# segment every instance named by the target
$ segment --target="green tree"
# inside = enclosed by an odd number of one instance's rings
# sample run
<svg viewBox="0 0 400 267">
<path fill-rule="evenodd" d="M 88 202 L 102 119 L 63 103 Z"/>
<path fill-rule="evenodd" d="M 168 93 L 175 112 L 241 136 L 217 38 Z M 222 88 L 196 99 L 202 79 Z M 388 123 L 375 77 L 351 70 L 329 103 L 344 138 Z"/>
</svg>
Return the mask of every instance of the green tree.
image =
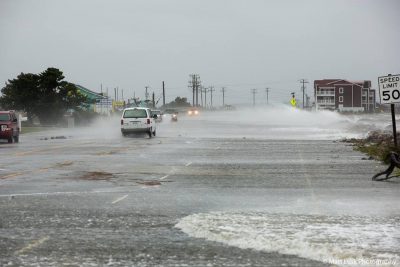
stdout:
<svg viewBox="0 0 400 267">
<path fill-rule="evenodd" d="M 186 97 L 179 97 L 179 96 L 175 98 L 175 100 L 167 104 L 162 108 L 170 108 L 185 107 L 189 107 L 192 105 L 188 102 Z"/>
<path fill-rule="evenodd" d="M 16 78 L 8 81 L 1 91 L 2 95 L 0 98 L 0 105 L 2 108 L 11 110 L 13 109 L 26 111 L 28 114 L 28 119 L 31 121 L 34 114 L 34 107 L 33 103 L 36 103 L 39 99 L 39 93 L 38 95 L 39 87 L 39 76 L 35 74 L 28 73 L 26 74 L 22 73 Z"/>
<path fill-rule="evenodd" d="M 26 74 L 22 73 L 15 79 L 9 80 L 5 87 L 1 90 L 3 95 L 0 98 L 0 105 L 7 109 L 14 109 L 26 111 L 30 119 L 35 115 L 38 117 L 41 123 L 51 124 L 55 123 L 61 119 L 66 110 L 71 109 L 80 109 L 86 100 L 86 97 L 80 93 L 74 84 L 64 81 L 64 77 L 62 72 L 55 68 L 50 68 L 39 74 Z"/>
</svg>

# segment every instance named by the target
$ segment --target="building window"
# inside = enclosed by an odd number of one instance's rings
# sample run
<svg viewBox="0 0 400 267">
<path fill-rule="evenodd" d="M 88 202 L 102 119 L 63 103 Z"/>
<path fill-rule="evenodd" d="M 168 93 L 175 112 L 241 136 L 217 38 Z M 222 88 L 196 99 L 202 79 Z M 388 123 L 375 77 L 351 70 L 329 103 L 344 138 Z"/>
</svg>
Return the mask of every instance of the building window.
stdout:
<svg viewBox="0 0 400 267">
<path fill-rule="evenodd" d="M 344 88 L 342 87 L 339 88 L 339 93 L 342 94 L 343 94 Z"/>
<path fill-rule="evenodd" d="M 339 96 L 339 103 L 343 103 L 343 96 Z M 342 87 L 342 89 L 343 89 L 343 88 Z"/>
</svg>

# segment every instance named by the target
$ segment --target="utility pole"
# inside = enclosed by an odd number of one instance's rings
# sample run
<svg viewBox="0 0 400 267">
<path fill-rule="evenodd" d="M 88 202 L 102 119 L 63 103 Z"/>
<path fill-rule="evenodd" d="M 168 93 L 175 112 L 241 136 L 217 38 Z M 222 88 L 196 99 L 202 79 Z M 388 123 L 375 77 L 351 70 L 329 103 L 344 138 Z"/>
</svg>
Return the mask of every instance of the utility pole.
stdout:
<svg viewBox="0 0 400 267">
<path fill-rule="evenodd" d="M 211 93 L 211 102 L 210 107 L 213 108 L 213 91 L 215 91 L 214 87 L 212 86 L 211 85 L 209 90 Z"/>
<path fill-rule="evenodd" d="M 149 86 L 145 86 L 145 100 L 147 101 L 149 97 L 149 95 L 148 90 Z"/>
<path fill-rule="evenodd" d="M 193 73 L 192 78 L 192 88 L 193 96 L 192 105 L 194 108 L 195 104 L 195 77 L 194 79 L 195 75 Z"/>
<path fill-rule="evenodd" d="M 266 90 L 266 95 L 267 99 L 266 97 L 267 103 L 268 106 L 269 102 L 269 92 L 270 88 L 267 87 Z"/>
<path fill-rule="evenodd" d="M 122 101 L 124 101 L 124 93 L 123 89 L 121 89 L 122 97 Z"/>
<path fill-rule="evenodd" d="M 299 80 L 301 84 L 302 82 L 302 88 L 303 98 L 303 102 L 302 106 L 304 110 L 305 104 L 304 106 L 305 102 L 304 104 L 305 90 L 305 83 L 307 83 L 309 82 L 305 79 L 300 79 L 301 80 Z"/>
<path fill-rule="evenodd" d="M 222 87 L 221 92 L 222 90 L 223 98 L 223 107 L 225 107 L 225 101 L 224 98 L 225 100 L 225 96 L 226 88 L 224 87 Z"/>
<path fill-rule="evenodd" d="M 203 94 L 204 90 L 205 90 L 203 86 L 200 86 L 200 90 L 201 102 L 201 107 L 203 107 Z"/>
<path fill-rule="evenodd" d="M 255 94 L 257 93 L 257 89 L 251 89 L 251 93 L 253 94 L 253 106 L 255 106 Z"/>
<path fill-rule="evenodd" d="M 205 109 L 207 109 L 207 93 L 208 89 L 206 88 L 204 88 L 205 100 Z"/>
<path fill-rule="evenodd" d="M 195 77 L 195 83 L 196 99 L 196 107 L 198 107 L 198 100 L 199 84 L 199 77 L 197 74 Z"/>
<path fill-rule="evenodd" d="M 163 105 L 165 108 L 165 84 L 163 80 L 162 84 L 163 92 Z"/>
<path fill-rule="evenodd" d="M 152 105 L 154 109 L 155 107 L 155 94 L 153 91 L 152 96 Z"/>
<path fill-rule="evenodd" d="M 198 98 L 199 88 L 201 84 L 200 80 L 200 76 L 197 74 L 191 74 L 190 77 L 189 83 L 188 87 L 192 89 L 193 98 L 192 103 L 193 106 L 198 106 Z"/>
</svg>

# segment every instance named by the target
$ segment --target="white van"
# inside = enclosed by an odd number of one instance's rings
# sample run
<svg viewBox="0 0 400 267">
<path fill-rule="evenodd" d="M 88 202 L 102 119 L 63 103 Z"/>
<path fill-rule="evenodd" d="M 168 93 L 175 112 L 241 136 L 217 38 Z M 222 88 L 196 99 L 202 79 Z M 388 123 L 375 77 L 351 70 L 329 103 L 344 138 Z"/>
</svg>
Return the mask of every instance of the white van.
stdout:
<svg viewBox="0 0 400 267">
<path fill-rule="evenodd" d="M 132 133 L 147 133 L 149 136 L 149 138 L 156 135 L 156 125 L 154 117 L 152 117 L 150 108 L 138 107 L 128 108 L 124 109 L 122 114 L 121 121 L 121 132 L 123 136 Z"/>
</svg>

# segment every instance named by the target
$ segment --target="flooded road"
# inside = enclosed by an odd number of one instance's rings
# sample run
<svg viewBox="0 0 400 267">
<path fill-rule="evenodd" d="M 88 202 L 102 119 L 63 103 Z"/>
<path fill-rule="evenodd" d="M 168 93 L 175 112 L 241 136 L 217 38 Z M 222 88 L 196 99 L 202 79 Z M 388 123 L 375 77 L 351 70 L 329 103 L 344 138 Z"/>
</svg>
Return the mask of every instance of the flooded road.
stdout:
<svg viewBox="0 0 400 267">
<path fill-rule="evenodd" d="M 118 118 L 103 121 L 83 129 L 63 130 L 22 135 L 20 144 L 0 144 L 0 266 L 87 266 L 96 265 L 129 266 L 302 266 L 345 265 L 349 263 L 366 266 L 400 266 L 400 180 L 386 182 L 371 182 L 371 176 L 385 167 L 378 162 L 369 160 L 350 146 L 337 140 L 344 137 L 361 137 L 369 130 L 385 127 L 390 124 L 389 116 L 341 116 L 335 113 L 311 113 L 283 109 L 272 114 L 267 110 L 258 110 L 206 113 L 196 117 L 180 116 L 177 123 L 170 122 L 167 116 L 157 130 L 157 137 L 150 139 L 140 136 L 124 138 L 120 134 Z M 50 139 L 62 135 L 67 139 Z"/>
</svg>

